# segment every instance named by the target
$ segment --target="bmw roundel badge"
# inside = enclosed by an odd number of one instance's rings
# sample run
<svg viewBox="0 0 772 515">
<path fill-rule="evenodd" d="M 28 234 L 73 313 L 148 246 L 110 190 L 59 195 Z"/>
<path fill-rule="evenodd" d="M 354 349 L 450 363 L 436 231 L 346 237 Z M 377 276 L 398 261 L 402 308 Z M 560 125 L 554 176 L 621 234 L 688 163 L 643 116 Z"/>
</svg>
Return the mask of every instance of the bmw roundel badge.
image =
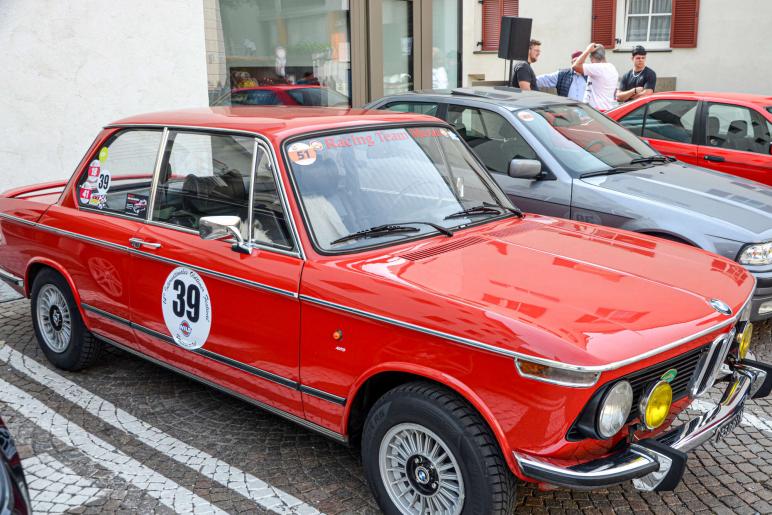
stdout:
<svg viewBox="0 0 772 515">
<path fill-rule="evenodd" d="M 732 309 L 724 302 L 718 299 L 710 299 L 709 304 L 718 312 L 727 316 L 732 315 Z"/>
</svg>

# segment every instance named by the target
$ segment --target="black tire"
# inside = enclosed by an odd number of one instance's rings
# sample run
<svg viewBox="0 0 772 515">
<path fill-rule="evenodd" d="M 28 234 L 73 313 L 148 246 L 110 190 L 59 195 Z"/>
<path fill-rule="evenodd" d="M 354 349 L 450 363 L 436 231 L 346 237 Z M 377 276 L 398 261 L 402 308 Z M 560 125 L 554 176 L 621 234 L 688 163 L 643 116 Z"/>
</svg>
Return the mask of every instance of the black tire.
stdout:
<svg viewBox="0 0 772 515">
<path fill-rule="evenodd" d="M 381 445 L 387 450 L 391 447 L 384 442 L 385 437 L 393 442 L 390 432 L 400 436 L 400 429 L 417 427 L 427 429 L 441 440 L 457 464 L 463 481 L 464 498 L 461 513 L 466 514 L 508 514 L 514 512 L 516 496 L 515 479 L 503 457 L 498 444 L 487 425 L 477 411 L 458 395 L 442 386 L 424 382 L 413 382 L 396 387 L 378 400 L 368 414 L 363 430 L 362 443 L 362 458 L 365 476 L 380 507 L 388 515 L 407 514 L 396 505 L 389 493 L 390 488 L 393 496 L 395 487 L 386 487 L 381 470 Z M 417 484 L 424 475 L 420 475 L 414 466 L 411 470 L 414 480 L 403 479 L 395 482 L 404 487 Z M 417 459 L 419 464 L 428 463 L 429 470 L 436 471 L 431 460 L 425 460 L 422 456 Z M 385 465 L 399 463 L 386 458 Z M 407 478 L 409 465 L 405 465 L 405 478 Z M 419 488 L 428 488 L 425 484 Z"/>
<path fill-rule="evenodd" d="M 51 269 L 44 269 L 36 277 L 33 283 L 31 293 L 31 311 L 34 330 L 41 349 L 49 361 L 59 368 L 70 371 L 76 371 L 91 365 L 97 358 L 103 345 L 86 329 L 68 284 L 61 275 Z M 41 305 L 50 316 L 38 315 Z M 51 309 L 45 309 L 51 303 Z"/>
</svg>

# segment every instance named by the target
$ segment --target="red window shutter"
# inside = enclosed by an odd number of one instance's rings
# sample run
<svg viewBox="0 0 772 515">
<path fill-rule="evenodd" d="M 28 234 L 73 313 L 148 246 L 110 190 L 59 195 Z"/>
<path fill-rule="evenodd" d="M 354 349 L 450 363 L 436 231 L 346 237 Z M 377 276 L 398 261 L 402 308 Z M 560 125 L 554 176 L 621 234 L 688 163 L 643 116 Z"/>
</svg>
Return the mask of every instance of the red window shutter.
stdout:
<svg viewBox="0 0 772 515">
<path fill-rule="evenodd" d="M 616 19 L 616 8 L 617 0 L 592 0 L 592 13 L 591 38 L 592 42 L 599 43 L 608 49 L 614 48 L 616 41 L 615 25 Z"/>
<path fill-rule="evenodd" d="M 699 0 L 673 0 L 672 5 L 671 31 L 670 44 L 671 48 L 695 48 L 697 44 L 698 23 L 699 9 Z"/>
<path fill-rule="evenodd" d="M 519 0 L 482 0 L 482 50 L 487 51 L 494 51 L 498 49 L 500 32 L 501 16 L 518 16 L 519 10 Z"/>
</svg>

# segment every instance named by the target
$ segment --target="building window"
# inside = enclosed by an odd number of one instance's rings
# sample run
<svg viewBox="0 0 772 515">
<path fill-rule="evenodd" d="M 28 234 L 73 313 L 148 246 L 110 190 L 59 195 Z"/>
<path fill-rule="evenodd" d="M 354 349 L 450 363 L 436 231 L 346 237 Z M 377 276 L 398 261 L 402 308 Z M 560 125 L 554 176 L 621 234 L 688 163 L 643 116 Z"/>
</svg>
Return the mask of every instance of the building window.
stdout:
<svg viewBox="0 0 772 515">
<path fill-rule="evenodd" d="M 483 51 L 494 51 L 498 50 L 501 22 L 502 16 L 518 16 L 519 12 L 519 0 L 482 0 L 482 37 L 481 46 Z"/>
<path fill-rule="evenodd" d="M 620 10 L 624 17 L 624 43 L 628 45 L 643 44 L 649 48 L 668 48 L 671 32 L 672 0 L 624 0 L 624 9 Z"/>
<path fill-rule="evenodd" d="M 351 89 L 350 28 L 348 1 L 306 0 L 204 0 L 210 105 L 251 104 L 262 105 L 319 103 L 317 105 L 350 106 Z"/>
</svg>

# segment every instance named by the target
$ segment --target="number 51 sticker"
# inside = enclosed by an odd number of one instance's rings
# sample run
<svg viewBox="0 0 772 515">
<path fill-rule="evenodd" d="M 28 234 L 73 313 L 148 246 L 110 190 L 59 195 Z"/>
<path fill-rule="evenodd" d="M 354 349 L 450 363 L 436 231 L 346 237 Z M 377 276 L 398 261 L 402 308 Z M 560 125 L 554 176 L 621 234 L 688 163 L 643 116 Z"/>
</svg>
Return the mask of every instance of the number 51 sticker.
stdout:
<svg viewBox="0 0 772 515">
<path fill-rule="evenodd" d="M 212 310 L 209 294 L 205 284 L 200 275 L 193 270 L 179 266 L 171 272 L 165 281 L 162 293 L 162 309 L 165 323 L 170 334 L 176 343 L 185 349 L 192 350 L 200 348 L 206 343 L 211 327 Z"/>
</svg>

